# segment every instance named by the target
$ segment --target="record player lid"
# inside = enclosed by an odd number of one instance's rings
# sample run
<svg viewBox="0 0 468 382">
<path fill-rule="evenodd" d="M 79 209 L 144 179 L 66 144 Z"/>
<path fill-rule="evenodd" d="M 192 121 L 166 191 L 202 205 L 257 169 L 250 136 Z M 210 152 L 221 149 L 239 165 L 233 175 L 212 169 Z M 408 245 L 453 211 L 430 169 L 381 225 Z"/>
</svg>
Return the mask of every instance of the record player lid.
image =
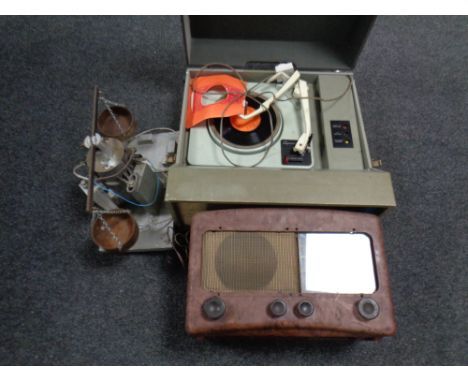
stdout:
<svg viewBox="0 0 468 382">
<path fill-rule="evenodd" d="M 301 70 L 352 70 L 355 65 L 375 20 L 376 16 L 184 16 L 183 21 L 187 63 L 191 66 L 199 66 L 213 62 L 225 62 L 239 68 L 255 68 L 264 69 L 278 62 L 294 62 Z"/>
</svg>

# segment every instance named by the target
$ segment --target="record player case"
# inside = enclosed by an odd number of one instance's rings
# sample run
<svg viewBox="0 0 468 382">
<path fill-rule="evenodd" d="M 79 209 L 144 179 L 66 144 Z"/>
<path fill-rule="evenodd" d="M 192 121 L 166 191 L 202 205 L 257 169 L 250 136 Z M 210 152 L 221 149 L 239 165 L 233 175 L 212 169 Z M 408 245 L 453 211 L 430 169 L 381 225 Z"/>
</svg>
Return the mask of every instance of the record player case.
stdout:
<svg viewBox="0 0 468 382">
<path fill-rule="evenodd" d="M 190 225 L 193 215 L 200 211 L 224 208 L 267 206 L 282 207 L 314 207 L 372 211 L 378 213 L 396 205 L 390 174 L 373 166 L 368 146 L 355 82 L 352 71 L 367 37 L 371 30 L 376 17 L 366 16 L 186 16 L 182 18 L 188 67 L 185 73 L 179 143 L 176 162 L 169 170 L 166 198 L 172 205 L 179 223 Z M 235 67 L 247 81 L 259 81 L 273 71 L 276 63 L 293 61 L 301 73 L 302 78 L 311 82 L 349 76 L 352 82 L 350 93 L 353 111 L 354 144 L 359 146 L 359 165 L 346 168 L 346 160 L 325 155 L 319 155 L 320 166 L 313 170 L 193 166 L 187 162 L 188 133 L 185 127 L 185 117 L 189 80 L 195 76 L 203 65 L 211 62 L 226 63 Z M 321 139 L 313 140 L 318 152 L 326 152 L 331 143 L 329 138 L 323 135 Z M 339 88 L 331 81 L 324 81 L 326 94 L 337 94 Z"/>
</svg>

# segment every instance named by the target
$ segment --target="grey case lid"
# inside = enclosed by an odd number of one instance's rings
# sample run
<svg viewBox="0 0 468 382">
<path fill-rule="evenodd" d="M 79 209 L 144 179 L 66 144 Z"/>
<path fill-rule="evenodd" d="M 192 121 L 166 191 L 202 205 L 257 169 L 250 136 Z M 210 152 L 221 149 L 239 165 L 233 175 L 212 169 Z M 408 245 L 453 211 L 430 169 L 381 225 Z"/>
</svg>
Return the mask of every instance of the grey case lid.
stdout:
<svg viewBox="0 0 468 382">
<path fill-rule="evenodd" d="M 187 62 L 189 66 L 202 66 L 208 63 L 227 63 L 239 68 L 264 66 L 264 68 L 279 62 L 294 62 L 300 70 L 353 70 L 362 49 L 375 20 L 376 16 L 183 16 L 183 21 Z"/>
</svg>

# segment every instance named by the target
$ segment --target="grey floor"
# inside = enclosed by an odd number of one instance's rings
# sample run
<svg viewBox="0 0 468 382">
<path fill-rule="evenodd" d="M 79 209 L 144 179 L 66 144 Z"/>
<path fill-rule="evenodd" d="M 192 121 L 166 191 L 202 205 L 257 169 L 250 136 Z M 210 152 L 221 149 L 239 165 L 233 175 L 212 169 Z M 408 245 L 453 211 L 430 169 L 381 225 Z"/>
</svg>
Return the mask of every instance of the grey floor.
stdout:
<svg viewBox="0 0 468 382">
<path fill-rule="evenodd" d="M 79 145 L 89 126 L 92 85 L 99 84 L 111 98 L 127 103 L 138 118 L 141 129 L 157 126 L 178 126 L 185 63 L 180 22 L 178 17 L 110 18 L 1 18 L 0 23 L 0 119 L 1 123 L 0 210 L 0 364 L 257 364 L 261 365 L 414 364 L 467 364 L 468 308 L 467 258 L 468 30 L 468 17 L 379 17 L 355 71 L 371 151 L 392 174 L 399 207 L 383 215 L 387 255 L 399 328 L 397 336 L 377 342 L 338 343 L 297 340 L 255 341 L 251 340 L 197 341 L 184 333 L 185 275 L 164 256 L 98 256 L 88 238 L 88 218 L 83 212 L 84 201 L 70 170 L 85 154 Z"/>
</svg>

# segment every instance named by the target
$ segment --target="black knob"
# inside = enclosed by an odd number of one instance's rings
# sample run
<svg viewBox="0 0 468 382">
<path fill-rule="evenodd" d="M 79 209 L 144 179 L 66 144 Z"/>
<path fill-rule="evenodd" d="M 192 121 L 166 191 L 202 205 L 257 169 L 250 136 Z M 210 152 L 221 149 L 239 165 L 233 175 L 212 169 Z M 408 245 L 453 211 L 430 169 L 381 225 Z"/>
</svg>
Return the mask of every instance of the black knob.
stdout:
<svg viewBox="0 0 468 382">
<path fill-rule="evenodd" d="M 380 309 L 379 306 L 376 301 L 370 298 L 363 298 L 358 302 L 357 307 L 359 312 L 362 317 L 367 320 L 371 320 L 376 318 L 379 314 Z"/>
<path fill-rule="evenodd" d="M 308 301 L 300 301 L 296 306 L 296 312 L 299 316 L 304 317 L 308 317 L 312 315 L 314 311 L 314 307 L 313 304 Z"/>
<path fill-rule="evenodd" d="M 271 316 L 276 317 L 280 317 L 287 313 L 287 305 L 283 300 L 277 299 L 270 303 L 268 308 L 271 315 Z"/>
<path fill-rule="evenodd" d="M 213 297 L 204 301 L 202 308 L 205 317 L 211 320 L 215 320 L 218 319 L 224 315 L 225 311 L 225 305 L 222 299 L 218 297 Z"/>
</svg>

